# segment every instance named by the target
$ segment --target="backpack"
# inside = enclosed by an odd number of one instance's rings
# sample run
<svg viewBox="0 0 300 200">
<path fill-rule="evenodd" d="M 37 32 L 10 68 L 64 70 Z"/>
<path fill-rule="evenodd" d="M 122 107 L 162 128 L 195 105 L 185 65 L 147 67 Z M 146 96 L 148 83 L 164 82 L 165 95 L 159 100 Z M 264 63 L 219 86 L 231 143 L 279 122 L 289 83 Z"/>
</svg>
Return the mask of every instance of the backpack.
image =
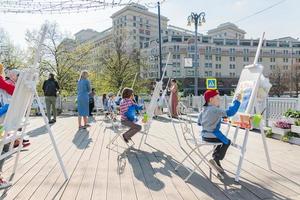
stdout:
<svg viewBox="0 0 300 200">
<path fill-rule="evenodd" d="M 45 84 L 45 88 L 44 92 L 45 96 L 56 96 L 57 92 L 56 85 L 55 81 L 49 80 L 47 80 Z"/>
</svg>

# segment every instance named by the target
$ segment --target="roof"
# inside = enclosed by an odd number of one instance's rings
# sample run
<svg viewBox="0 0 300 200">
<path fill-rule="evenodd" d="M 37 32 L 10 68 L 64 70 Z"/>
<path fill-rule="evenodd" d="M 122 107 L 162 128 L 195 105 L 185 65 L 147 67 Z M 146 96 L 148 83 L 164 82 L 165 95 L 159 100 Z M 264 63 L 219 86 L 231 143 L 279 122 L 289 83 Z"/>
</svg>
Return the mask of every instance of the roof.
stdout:
<svg viewBox="0 0 300 200">
<path fill-rule="evenodd" d="M 141 13 L 141 14 L 148 15 L 154 17 L 158 17 L 158 14 L 154 13 L 149 11 L 146 7 L 139 4 L 131 4 L 116 12 L 110 17 L 113 18 L 119 15 L 128 10 L 130 10 Z M 170 20 L 166 17 L 161 15 L 161 20 L 168 20 L 166 21 Z"/>
<path fill-rule="evenodd" d="M 238 26 L 230 22 L 226 22 L 226 23 L 221 24 L 216 28 L 212 29 L 207 32 L 209 34 L 213 34 L 214 32 L 218 32 L 222 30 L 230 29 L 240 32 L 244 34 L 246 34 L 246 32 L 238 27 Z"/>
</svg>

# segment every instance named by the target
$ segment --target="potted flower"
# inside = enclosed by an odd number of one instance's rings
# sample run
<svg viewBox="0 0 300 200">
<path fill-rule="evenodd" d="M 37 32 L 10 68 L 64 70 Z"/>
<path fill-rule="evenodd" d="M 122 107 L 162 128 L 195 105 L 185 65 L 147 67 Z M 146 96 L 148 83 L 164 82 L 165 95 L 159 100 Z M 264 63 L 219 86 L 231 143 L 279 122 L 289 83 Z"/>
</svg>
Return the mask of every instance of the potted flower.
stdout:
<svg viewBox="0 0 300 200">
<path fill-rule="evenodd" d="M 295 122 L 296 121 L 300 119 L 300 111 L 289 109 L 284 113 L 284 116 L 289 123 L 294 124 Z"/>
<path fill-rule="evenodd" d="M 300 136 L 300 120 L 299 119 L 295 121 L 293 125 L 291 125 L 291 132 L 296 133 Z"/>
<path fill-rule="evenodd" d="M 282 136 L 281 140 L 285 142 L 288 142 L 294 144 L 300 145 L 300 138 L 298 134 L 291 132 L 290 132 L 286 133 L 286 134 Z"/>
<path fill-rule="evenodd" d="M 275 134 L 284 135 L 289 132 L 291 131 L 291 124 L 286 120 L 279 120 L 275 122 L 272 128 L 272 132 Z"/>
</svg>

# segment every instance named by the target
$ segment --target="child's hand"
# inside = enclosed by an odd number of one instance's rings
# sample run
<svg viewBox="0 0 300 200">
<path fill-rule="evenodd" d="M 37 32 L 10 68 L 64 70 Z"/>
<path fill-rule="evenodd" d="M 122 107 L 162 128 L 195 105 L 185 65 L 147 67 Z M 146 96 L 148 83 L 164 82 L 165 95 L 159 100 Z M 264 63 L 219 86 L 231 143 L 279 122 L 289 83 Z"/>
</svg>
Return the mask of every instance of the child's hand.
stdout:
<svg viewBox="0 0 300 200">
<path fill-rule="evenodd" d="M 236 96 L 236 100 L 241 101 L 242 100 L 242 96 L 241 93 L 238 93 Z"/>
</svg>

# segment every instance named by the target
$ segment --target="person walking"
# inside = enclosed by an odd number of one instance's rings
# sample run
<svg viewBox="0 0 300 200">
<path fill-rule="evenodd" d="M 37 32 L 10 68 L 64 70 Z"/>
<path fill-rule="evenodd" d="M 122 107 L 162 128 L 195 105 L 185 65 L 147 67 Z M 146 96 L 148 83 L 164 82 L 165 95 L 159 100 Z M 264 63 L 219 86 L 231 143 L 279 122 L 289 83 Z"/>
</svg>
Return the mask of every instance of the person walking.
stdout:
<svg viewBox="0 0 300 200">
<path fill-rule="evenodd" d="M 79 129 L 85 129 L 91 125 L 88 124 L 89 108 L 89 94 L 91 90 L 90 83 L 88 79 L 88 71 L 84 70 L 83 72 L 82 70 L 80 77 L 78 81 L 77 88 L 77 92 L 78 120 Z M 81 122 L 83 118 L 83 127 L 82 124 Z"/>
<path fill-rule="evenodd" d="M 171 108 L 171 112 L 172 118 L 178 118 L 178 107 L 177 109 L 178 105 L 178 88 L 177 83 L 175 79 L 172 79 L 171 82 L 170 90 L 171 94 L 170 93 Z"/>
<path fill-rule="evenodd" d="M 95 92 L 95 88 L 92 88 L 92 90 L 89 94 L 89 116 L 94 116 L 92 114 L 95 104 L 95 99 L 94 98 L 96 94 Z"/>
<path fill-rule="evenodd" d="M 49 120 L 49 124 L 52 124 L 56 122 L 57 113 L 56 106 L 56 102 L 57 94 L 60 88 L 58 82 L 55 80 L 53 72 L 49 74 L 49 79 L 45 81 L 44 81 L 42 89 L 43 89 L 45 98 L 46 107 L 48 120 Z M 54 119 L 51 119 L 51 108 L 52 106 L 53 118 Z"/>
</svg>

